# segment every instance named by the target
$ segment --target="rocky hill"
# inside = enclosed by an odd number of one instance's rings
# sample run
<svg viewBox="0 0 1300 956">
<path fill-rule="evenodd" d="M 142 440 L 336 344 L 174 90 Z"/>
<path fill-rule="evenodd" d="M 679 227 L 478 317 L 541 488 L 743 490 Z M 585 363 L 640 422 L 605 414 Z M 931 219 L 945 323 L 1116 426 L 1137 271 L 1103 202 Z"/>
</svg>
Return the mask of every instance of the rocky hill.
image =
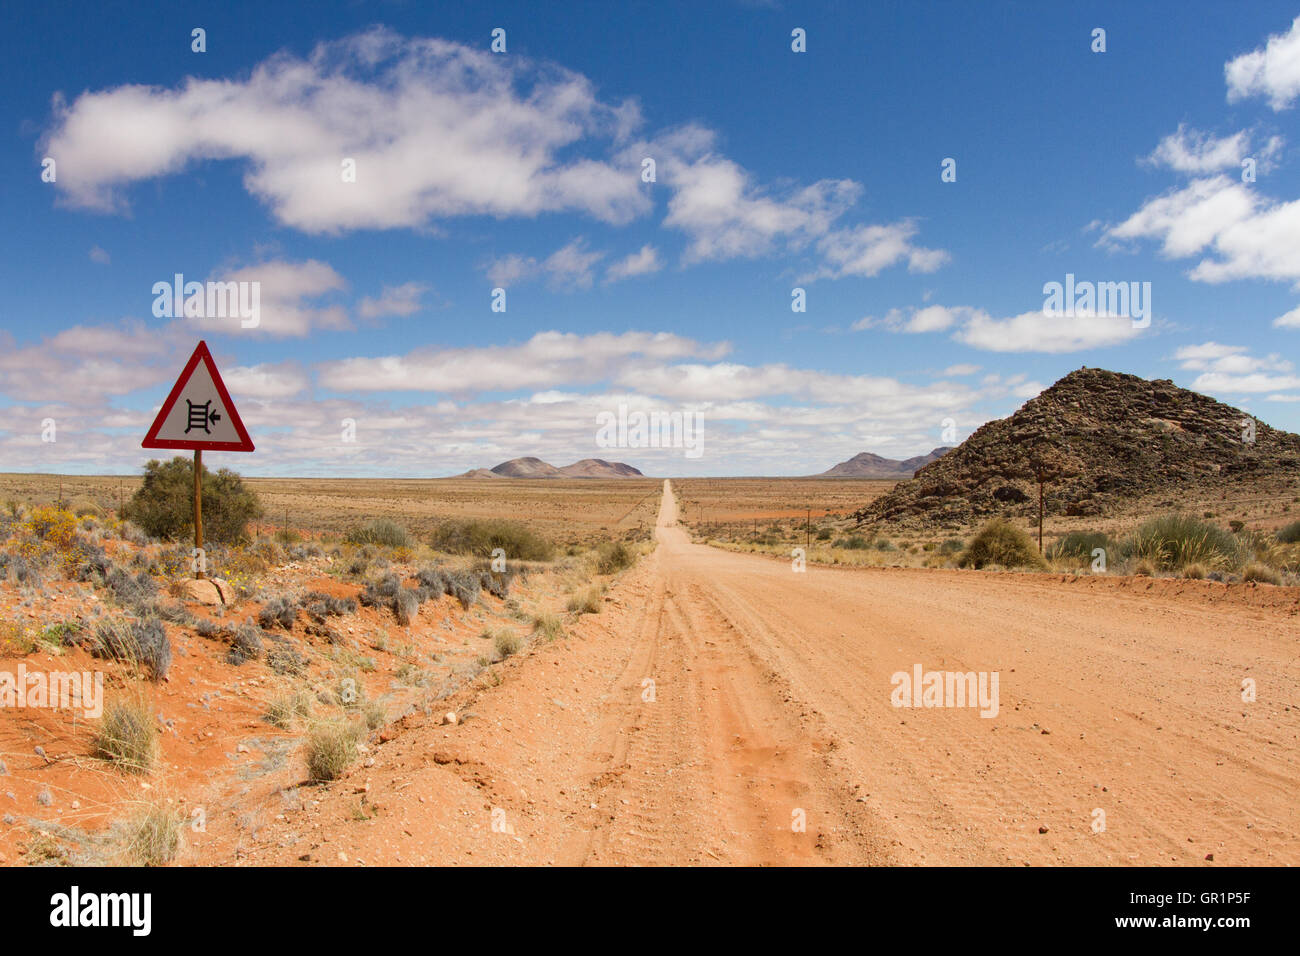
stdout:
<svg viewBox="0 0 1300 956">
<path fill-rule="evenodd" d="M 1166 380 L 1147 380 L 1128 374 L 1086 368 L 1070 373 L 1007 418 L 985 424 L 960 445 L 854 514 L 858 523 L 959 527 L 992 515 L 1028 516 L 1036 513 L 1038 485 L 1033 473 L 1036 466 L 1049 472 L 1045 496 L 1048 514 L 1095 516 L 1113 513 L 1119 505 L 1156 493 L 1176 500 L 1180 490 L 1208 490 L 1262 480 L 1300 480 L 1300 437 L 1254 421 L 1253 443 L 1243 435 L 1253 425 L 1248 414 Z"/>
<path fill-rule="evenodd" d="M 941 457 L 951 449 L 946 446 L 933 449 L 929 454 L 901 460 L 887 458 L 871 453 L 863 452 L 844 462 L 838 464 L 814 477 L 845 477 L 886 480 L 891 479 L 901 480 L 911 478 L 916 471 L 933 461 Z"/>
</svg>

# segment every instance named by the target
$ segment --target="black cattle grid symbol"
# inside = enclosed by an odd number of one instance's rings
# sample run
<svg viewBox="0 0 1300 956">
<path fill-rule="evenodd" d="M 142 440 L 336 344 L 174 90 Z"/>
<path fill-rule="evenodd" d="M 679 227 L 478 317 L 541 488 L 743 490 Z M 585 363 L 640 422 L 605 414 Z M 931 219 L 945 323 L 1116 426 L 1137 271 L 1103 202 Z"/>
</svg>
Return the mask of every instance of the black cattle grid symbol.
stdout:
<svg viewBox="0 0 1300 956">
<path fill-rule="evenodd" d="M 198 404 L 186 399 L 188 410 L 188 422 L 184 433 L 188 434 L 192 429 L 202 429 L 205 434 L 210 434 L 209 423 L 215 424 L 222 417 L 214 410 L 210 410 L 211 400 Z"/>
</svg>

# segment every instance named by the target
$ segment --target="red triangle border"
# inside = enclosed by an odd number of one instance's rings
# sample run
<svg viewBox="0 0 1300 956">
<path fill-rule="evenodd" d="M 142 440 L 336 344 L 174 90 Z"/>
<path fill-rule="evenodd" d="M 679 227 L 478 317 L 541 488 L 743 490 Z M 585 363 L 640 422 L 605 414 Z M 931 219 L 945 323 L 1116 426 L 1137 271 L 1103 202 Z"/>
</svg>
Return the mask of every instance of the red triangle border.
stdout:
<svg viewBox="0 0 1300 956">
<path fill-rule="evenodd" d="M 201 340 L 176 382 L 141 444 L 142 448 L 161 449 L 180 449 L 252 452 L 255 447 L 245 427 L 217 369 L 205 341 Z M 212 379 L 232 425 L 240 437 L 240 441 L 229 442 L 196 440 L 157 439 L 157 435 L 178 400 L 181 392 L 201 360 L 204 364 Z"/>
</svg>

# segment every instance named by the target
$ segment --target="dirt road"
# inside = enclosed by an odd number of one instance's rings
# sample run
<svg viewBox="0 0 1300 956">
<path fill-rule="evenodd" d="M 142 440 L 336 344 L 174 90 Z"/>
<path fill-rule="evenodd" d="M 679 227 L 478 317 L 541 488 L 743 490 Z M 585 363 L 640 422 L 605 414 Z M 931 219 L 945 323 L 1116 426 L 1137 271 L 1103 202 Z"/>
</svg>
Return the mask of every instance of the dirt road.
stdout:
<svg viewBox="0 0 1300 956">
<path fill-rule="evenodd" d="M 503 665 L 503 683 L 459 704 L 470 718 L 456 727 L 439 726 L 438 715 L 409 717 L 373 754 L 373 764 L 324 790 L 307 789 L 241 843 L 238 859 L 249 862 L 659 864 L 1201 864 L 1300 864 L 1300 661 L 1296 594 L 1273 588 L 1267 600 L 1207 583 L 1145 582 L 903 569 L 792 569 L 792 563 L 696 546 L 676 523 L 676 502 L 666 481 L 653 552 L 614 587 L 601 615 L 585 616 L 570 636 Z M 892 676 L 922 670 L 998 673 L 998 713 L 985 718 L 978 707 L 895 707 Z M 1246 679 L 1255 681 L 1257 700 L 1242 701 Z"/>
</svg>

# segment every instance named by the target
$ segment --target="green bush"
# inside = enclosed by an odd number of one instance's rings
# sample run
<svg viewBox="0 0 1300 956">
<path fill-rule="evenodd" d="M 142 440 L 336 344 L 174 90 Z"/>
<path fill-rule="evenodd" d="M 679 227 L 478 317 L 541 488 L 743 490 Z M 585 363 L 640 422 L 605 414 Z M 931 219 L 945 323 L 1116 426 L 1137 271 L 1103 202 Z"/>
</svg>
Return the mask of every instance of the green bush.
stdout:
<svg viewBox="0 0 1300 956">
<path fill-rule="evenodd" d="M 194 462 L 182 455 L 165 462 L 151 460 L 146 464 L 143 483 L 124 507 L 124 516 L 151 536 L 178 540 L 193 537 Z M 239 475 L 225 467 L 214 474 L 204 467 L 201 474 L 202 492 L 202 514 L 205 543 L 233 544 L 247 542 L 246 524 L 264 513 L 257 495 L 243 483 Z"/>
<path fill-rule="evenodd" d="M 597 564 L 598 572 L 602 574 L 611 574 L 629 567 L 635 563 L 637 555 L 635 549 L 620 540 L 613 542 L 604 542 L 597 547 Z"/>
<path fill-rule="evenodd" d="M 464 519 L 443 522 L 434 533 L 431 543 L 436 550 L 450 553 L 469 554 L 482 558 L 490 558 L 494 549 L 501 548 L 510 561 L 550 561 L 554 553 L 553 543 L 522 525 L 502 519 Z"/>
<path fill-rule="evenodd" d="M 96 756 L 114 762 L 128 772 L 144 774 L 150 771 L 158 755 L 159 745 L 151 706 L 147 699 L 138 694 L 123 697 L 113 701 L 105 706 L 101 723 L 93 738 L 93 750 Z"/>
<path fill-rule="evenodd" d="M 410 543 L 409 536 L 405 528 L 388 519 L 375 519 L 362 526 L 352 529 L 345 537 L 346 542 L 355 545 L 371 545 L 393 547 L 408 547 Z"/>
<path fill-rule="evenodd" d="M 1048 549 L 1048 557 L 1055 559 L 1070 558 L 1085 561 L 1091 561 L 1095 548 L 1108 549 L 1112 546 L 1108 535 L 1103 532 L 1075 531 L 1068 533 Z"/>
<path fill-rule="evenodd" d="M 1300 520 L 1289 524 L 1279 529 L 1276 533 L 1276 537 L 1278 541 L 1285 544 L 1300 543 Z"/>
<path fill-rule="evenodd" d="M 307 742 L 306 755 L 309 780 L 315 783 L 327 782 L 338 778 L 358 756 L 359 728 L 350 722 L 336 721 L 318 724 L 313 730 Z"/>
<path fill-rule="evenodd" d="M 1133 557 L 1148 561 L 1158 570 L 1180 569 L 1189 564 L 1201 564 L 1211 568 L 1234 564 L 1239 547 L 1239 541 L 1227 530 L 1189 515 L 1171 514 L 1153 519 L 1142 525 L 1135 533 L 1129 545 L 1129 552 Z"/>
<path fill-rule="evenodd" d="M 986 524 L 972 540 L 959 559 L 959 566 L 978 569 L 991 564 L 1012 568 L 1021 567 L 1044 568 L 1044 562 L 1032 540 L 1024 530 L 1001 518 L 995 518 Z"/>
</svg>

